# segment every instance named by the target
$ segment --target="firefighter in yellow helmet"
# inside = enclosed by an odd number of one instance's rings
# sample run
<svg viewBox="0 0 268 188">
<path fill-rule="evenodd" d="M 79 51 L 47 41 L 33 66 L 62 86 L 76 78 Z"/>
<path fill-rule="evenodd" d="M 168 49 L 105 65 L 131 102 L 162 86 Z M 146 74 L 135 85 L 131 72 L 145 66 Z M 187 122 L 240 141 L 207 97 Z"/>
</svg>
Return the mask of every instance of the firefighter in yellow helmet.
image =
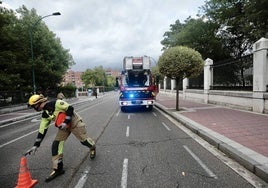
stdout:
<svg viewBox="0 0 268 188">
<path fill-rule="evenodd" d="M 52 144 L 52 158 L 53 170 L 51 174 L 47 177 L 45 181 L 48 182 L 52 180 L 58 176 L 64 174 L 63 165 L 63 147 L 64 143 L 70 134 L 73 133 L 76 138 L 84 145 L 90 148 L 90 158 L 93 159 L 95 158 L 96 152 L 95 142 L 88 136 L 86 131 L 85 124 L 82 120 L 80 116 L 75 112 L 73 107 L 66 102 L 62 100 L 58 99 L 53 101 L 49 101 L 41 94 L 39 95 L 35 94 L 30 97 L 28 104 L 37 111 L 42 111 L 42 117 L 40 125 L 38 134 L 33 147 L 27 151 L 25 155 L 30 154 L 34 154 L 44 138 L 47 132 L 50 122 L 54 121 L 58 122 L 58 120 L 61 114 L 64 114 L 65 119 L 62 119 L 61 123 L 57 124 L 58 130 L 57 134 Z"/>
</svg>

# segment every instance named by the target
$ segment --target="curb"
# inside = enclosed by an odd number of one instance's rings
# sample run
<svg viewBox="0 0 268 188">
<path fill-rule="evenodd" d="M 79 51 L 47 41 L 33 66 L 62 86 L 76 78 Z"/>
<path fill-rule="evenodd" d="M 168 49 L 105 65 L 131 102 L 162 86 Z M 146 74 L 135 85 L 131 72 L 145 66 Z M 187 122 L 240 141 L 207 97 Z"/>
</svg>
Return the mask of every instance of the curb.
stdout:
<svg viewBox="0 0 268 188">
<path fill-rule="evenodd" d="M 181 123 L 187 128 L 202 138 L 222 152 L 224 153 L 236 161 L 248 170 L 268 183 L 268 158 L 260 154 L 259 154 L 252 150 L 243 146 L 238 143 L 233 141 L 226 137 L 207 128 L 200 124 L 199 124 L 192 120 L 174 112 L 169 111 L 166 107 L 158 103 L 155 103 L 155 107 L 156 107 L 176 120 Z"/>
<path fill-rule="evenodd" d="M 28 108 L 27 104 L 21 104 L 23 105 L 19 105 L 11 107 L 4 108 L 0 109 L 0 114 L 4 114 L 14 112 L 15 111 L 24 110 Z"/>
<path fill-rule="evenodd" d="M 41 112 L 38 112 L 34 113 L 22 116 L 15 118 L 2 121 L 0 121 L 0 126 L 3 125 L 18 121 L 26 119 L 32 117 L 36 116 L 41 114 Z"/>
<path fill-rule="evenodd" d="M 0 121 L 0 126 L 11 123 L 22 120 L 32 117 L 42 114 L 42 112 L 33 112 L 33 113 L 22 116 L 15 118 L 10 119 L 2 121 Z M 4 109 L 1 111 L 6 113 L 2 113 L 2 114 L 14 112 L 25 109 L 29 108 L 26 106 L 28 105 L 20 105 L 22 106 L 13 107 Z M 74 105 L 79 104 L 85 102 L 83 101 L 78 101 L 72 102 L 72 99 L 69 100 L 66 100 L 66 102 L 70 103 L 68 104 Z M 89 99 L 85 99 L 87 100 L 91 100 L 91 98 L 87 98 Z"/>
</svg>

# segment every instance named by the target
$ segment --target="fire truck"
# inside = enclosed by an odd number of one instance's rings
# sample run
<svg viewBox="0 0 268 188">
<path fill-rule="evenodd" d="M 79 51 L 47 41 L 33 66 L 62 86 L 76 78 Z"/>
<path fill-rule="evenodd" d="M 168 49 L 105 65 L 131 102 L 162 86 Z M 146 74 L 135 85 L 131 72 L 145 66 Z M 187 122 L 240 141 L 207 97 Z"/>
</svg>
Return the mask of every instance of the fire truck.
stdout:
<svg viewBox="0 0 268 188">
<path fill-rule="evenodd" d="M 138 57 L 134 57 L 124 57 L 123 62 L 123 70 L 119 78 L 119 87 L 120 93 L 119 98 L 119 102 L 121 109 L 123 112 L 132 107 L 142 107 L 152 111 L 156 98 L 157 93 L 158 95 L 158 87 L 156 82 L 156 78 L 152 75 L 151 70 L 151 62 L 150 57 L 146 56 Z"/>
</svg>

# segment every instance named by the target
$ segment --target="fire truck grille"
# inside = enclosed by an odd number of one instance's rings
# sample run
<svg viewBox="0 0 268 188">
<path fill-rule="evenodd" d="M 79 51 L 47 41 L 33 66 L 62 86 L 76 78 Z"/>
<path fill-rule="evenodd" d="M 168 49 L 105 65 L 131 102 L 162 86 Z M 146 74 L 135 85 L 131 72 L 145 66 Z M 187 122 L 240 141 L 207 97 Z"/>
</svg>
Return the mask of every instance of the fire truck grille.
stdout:
<svg viewBox="0 0 268 188">
<path fill-rule="evenodd" d="M 123 91 L 120 96 L 120 98 L 127 98 L 131 99 L 131 98 L 135 99 L 148 98 L 152 97 L 152 93 L 149 91 Z"/>
</svg>

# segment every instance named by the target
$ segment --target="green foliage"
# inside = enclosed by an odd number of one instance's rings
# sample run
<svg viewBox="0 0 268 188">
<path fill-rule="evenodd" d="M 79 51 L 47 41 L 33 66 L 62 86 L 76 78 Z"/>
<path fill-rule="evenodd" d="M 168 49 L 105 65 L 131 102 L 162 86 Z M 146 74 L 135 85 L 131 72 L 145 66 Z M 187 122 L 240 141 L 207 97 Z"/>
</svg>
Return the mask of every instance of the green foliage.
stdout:
<svg viewBox="0 0 268 188">
<path fill-rule="evenodd" d="M 268 9 L 265 7 L 268 7 L 268 0 L 234 0 L 230 1 L 226 0 L 210 0 L 203 6 L 206 16 L 211 22 L 216 23 L 220 26 L 217 33 L 218 36 L 221 40 L 224 47 L 225 51 L 229 53 L 229 57 L 236 59 L 240 58 L 252 51 L 252 47 L 254 43 L 258 40 L 263 37 L 268 37 Z M 236 80 L 241 79 L 243 86 L 245 86 L 245 80 L 247 79 L 244 75 L 244 71 L 249 68 L 247 62 L 237 63 L 231 67 L 231 72 L 222 77 L 223 78 L 222 82 L 232 77 L 231 81 L 231 83 L 238 83 L 236 82 L 232 82 L 232 80 Z M 217 71 L 222 74 L 227 71 Z M 239 78 L 235 75 L 241 75 L 241 78 Z M 240 74 L 236 74 L 237 71 Z"/>
<path fill-rule="evenodd" d="M 90 87 L 101 86 L 107 86 L 107 77 L 105 73 L 105 71 L 102 66 L 98 66 L 93 69 L 87 69 L 81 76 L 81 78 L 84 83 L 86 88 Z"/>
<path fill-rule="evenodd" d="M 173 47 L 178 45 L 177 42 L 177 34 L 180 33 L 184 26 L 185 25 L 179 22 L 181 21 L 177 20 L 176 20 L 175 24 L 171 24 L 170 27 L 170 31 L 166 31 L 164 34 L 164 38 L 161 42 L 162 45 L 164 46 L 163 49 L 164 50 L 170 47 Z"/>
<path fill-rule="evenodd" d="M 199 75 L 202 71 L 203 70 L 204 62 L 202 58 L 200 53 L 188 47 L 180 46 L 174 46 L 176 47 L 171 47 L 165 50 L 163 54 L 160 57 L 158 62 L 159 70 L 160 73 L 168 77 L 176 80 L 176 110 L 179 110 L 179 83 L 182 79 L 187 78 L 195 77 Z"/>
<path fill-rule="evenodd" d="M 72 84 L 71 85 L 70 83 L 66 85 L 59 88 L 59 92 L 62 92 L 66 98 L 76 97 L 75 96 L 76 87 Z"/>
<path fill-rule="evenodd" d="M 18 86 L 23 85 L 23 81 L 21 77 L 21 72 L 18 71 L 18 65 L 16 61 L 17 57 L 17 50 L 19 50 L 19 46 L 17 45 L 18 41 L 16 35 L 15 29 L 14 29 L 17 22 L 17 19 L 13 11 L 8 10 L 3 8 L 0 8 L 0 45 L 1 49 L 0 54 L 0 63 L 1 61 L 0 68 L 0 90 L 9 90 L 13 88 L 20 87 Z"/>
<path fill-rule="evenodd" d="M 221 26 L 218 32 L 219 37 L 223 39 L 224 45 L 228 48 L 230 52 L 232 57 L 240 57 L 252 47 L 252 44 L 261 38 L 267 36 L 268 32 L 268 11 L 266 7 L 268 7 L 268 0 L 234 0 L 230 1 L 226 0 L 211 0 L 207 1 L 203 8 L 206 14 L 206 17 L 213 22 Z"/>
<path fill-rule="evenodd" d="M 116 82 L 116 81 L 115 77 L 108 75 L 107 78 L 107 86 L 110 87 L 114 87 Z"/>
<path fill-rule="evenodd" d="M 152 67 L 151 71 L 152 69 L 152 74 L 155 76 L 156 80 L 155 79 L 157 85 L 158 83 L 159 85 L 159 81 L 163 81 L 164 79 L 164 75 L 160 73 L 159 68 L 159 66 L 154 66 L 156 67 Z"/>
<path fill-rule="evenodd" d="M 86 71 L 82 73 L 81 78 L 81 79 L 85 85 L 86 88 L 90 87 L 94 87 L 96 83 L 95 79 L 96 81 L 96 78 L 94 72 L 92 69 L 87 69 Z"/>
<path fill-rule="evenodd" d="M 172 47 L 164 51 L 164 52 L 160 57 L 158 63 L 160 73 L 167 76 L 167 77 L 180 80 L 187 77 L 188 78 L 195 77 L 199 75 L 202 72 L 204 64 L 202 57 L 201 57 L 200 53 L 190 48 L 181 46 L 175 46 L 177 47 Z"/>
<path fill-rule="evenodd" d="M 245 0 L 207 0 L 201 10 L 204 14 L 195 19 L 189 17 L 183 24 L 178 20 L 173 24 L 170 25 L 170 31 L 164 32 L 164 38 L 161 42 L 163 49 L 167 49 L 171 47 L 182 45 L 195 49 L 202 55 L 203 59 L 211 58 L 217 66 L 217 62 L 227 59 L 238 59 L 251 52 L 252 50 L 252 45 L 262 37 L 268 37 L 268 8 L 268 0 L 251 0 L 253 1 Z M 244 76 L 244 70 L 248 69 L 247 63 L 241 62 L 242 63 L 237 63 L 231 66 L 214 69 L 215 76 L 215 80 L 222 83 L 238 83 L 234 81 L 239 80 L 238 75 L 241 75 L 243 84 L 245 79 Z"/>
<path fill-rule="evenodd" d="M 36 86 L 44 90 L 47 88 L 56 88 L 61 82 L 64 74 L 68 68 L 74 64 L 74 62 L 68 50 L 64 49 L 59 38 L 52 32 L 48 28 L 42 20 L 43 17 L 37 16 L 35 9 L 29 10 L 24 6 L 23 6 L 17 10 L 17 17 L 14 12 L 0 7 L 0 45 L 1 49 L 0 56 L 1 65 L 0 72 L 0 90 L 14 90 L 31 91 L 33 90 L 32 85 L 33 78 L 32 77 L 32 65 L 34 65 Z M 30 44 L 30 30 L 32 34 L 34 61 L 32 61 Z"/>
<path fill-rule="evenodd" d="M 164 36 L 165 38 L 160 43 L 165 46 L 164 49 L 171 47 L 178 46 L 186 46 L 194 49 L 198 51 L 202 55 L 203 59 L 210 58 L 216 61 L 221 58 L 226 57 L 225 51 L 222 46 L 221 39 L 215 35 L 219 27 L 219 25 L 215 23 L 209 21 L 205 21 L 205 18 L 202 17 L 197 19 L 190 18 L 186 19 L 184 25 L 177 20 L 174 25 L 171 25 L 171 32 L 165 32 Z"/>
<path fill-rule="evenodd" d="M 93 69 L 95 73 L 96 79 L 96 86 L 103 86 L 107 85 L 107 78 L 104 68 L 102 66 L 98 66 Z"/>
</svg>

